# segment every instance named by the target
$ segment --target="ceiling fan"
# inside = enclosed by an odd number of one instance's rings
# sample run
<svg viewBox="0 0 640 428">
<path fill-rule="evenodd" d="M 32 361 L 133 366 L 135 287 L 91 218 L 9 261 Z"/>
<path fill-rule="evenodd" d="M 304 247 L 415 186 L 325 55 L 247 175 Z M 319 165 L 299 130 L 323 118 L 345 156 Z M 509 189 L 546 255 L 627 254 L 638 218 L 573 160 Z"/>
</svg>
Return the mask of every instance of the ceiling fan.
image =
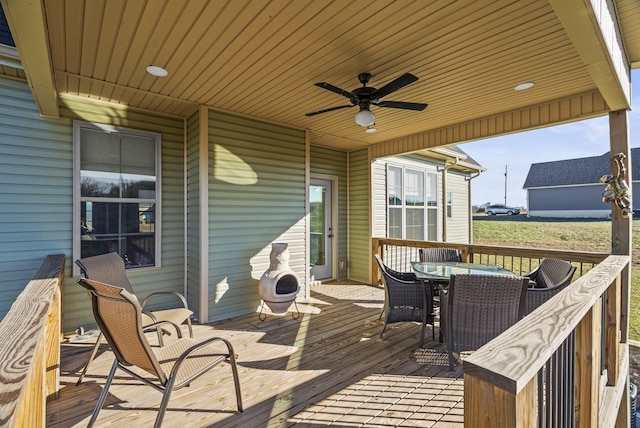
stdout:
<svg viewBox="0 0 640 428">
<path fill-rule="evenodd" d="M 363 86 L 355 89 L 351 92 L 347 91 L 325 82 L 316 83 L 315 85 L 343 96 L 349 99 L 350 104 L 327 108 L 306 114 L 306 116 L 312 116 L 336 110 L 358 106 L 360 109 L 354 118 L 357 124 L 364 127 L 369 127 L 375 123 L 375 116 L 370 110 L 370 106 L 374 105 L 378 107 L 389 108 L 404 109 L 418 111 L 424 110 L 429 104 L 394 101 L 381 101 L 380 99 L 418 80 L 419 78 L 409 73 L 406 73 L 378 89 L 366 86 L 371 77 L 371 73 L 362 73 L 357 76 Z"/>
</svg>

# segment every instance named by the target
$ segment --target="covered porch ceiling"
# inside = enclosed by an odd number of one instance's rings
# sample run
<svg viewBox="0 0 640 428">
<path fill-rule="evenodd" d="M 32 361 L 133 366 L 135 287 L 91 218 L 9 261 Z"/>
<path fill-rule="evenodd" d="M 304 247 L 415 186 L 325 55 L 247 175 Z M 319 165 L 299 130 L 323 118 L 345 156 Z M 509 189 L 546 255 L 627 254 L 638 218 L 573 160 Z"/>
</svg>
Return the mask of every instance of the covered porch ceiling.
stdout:
<svg viewBox="0 0 640 428">
<path fill-rule="evenodd" d="M 200 105 L 309 130 L 312 143 L 349 151 L 373 145 L 379 148 L 376 154 L 409 151 L 601 115 L 630 107 L 629 67 L 640 67 L 640 5 L 635 0 L 490 0 L 482 1 L 334 0 L 294 1 L 274 0 L 190 1 L 100 0 L 52 0 L 32 2 L 1 0 L 29 83 L 43 116 L 57 117 L 65 96 L 78 96 L 181 117 L 192 115 Z M 309 117 L 305 113 L 350 103 L 347 98 L 313 84 L 324 81 L 350 92 L 361 86 L 356 76 L 366 71 L 372 75 L 369 85 L 378 88 L 409 71 L 420 79 L 384 99 L 430 104 L 423 112 L 373 106 L 377 132 L 367 133 L 353 121 L 358 107 L 347 108 Z M 154 64 L 168 69 L 167 77 L 149 76 L 145 67 Z M 524 82 L 536 83 L 532 89 L 516 92 L 513 87 Z"/>
</svg>

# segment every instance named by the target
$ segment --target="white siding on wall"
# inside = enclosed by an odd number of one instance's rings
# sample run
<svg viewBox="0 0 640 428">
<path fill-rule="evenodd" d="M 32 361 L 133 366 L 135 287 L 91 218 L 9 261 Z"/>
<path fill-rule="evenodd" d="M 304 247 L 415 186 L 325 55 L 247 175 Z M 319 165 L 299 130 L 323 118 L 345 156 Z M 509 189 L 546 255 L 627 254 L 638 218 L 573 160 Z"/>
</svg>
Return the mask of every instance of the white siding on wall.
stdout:
<svg viewBox="0 0 640 428">
<path fill-rule="evenodd" d="M 372 167 L 373 174 L 372 181 L 373 215 L 372 232 L 374 237 L 387 237 L 387 206 L 386 195 L 387 189 L 386 178 L 388 165 L 411 168 L 433 174 L 437 174 L 438 179 L 437 198 L 438 205 L 437 212 L 437 240 L 442 240 L 444 235 L 443 230 L 443 214 L 447 212 L 444 202 L 445 191 L 443 187 L 442 172 L 438 172 L 437 167 L 443 166 L 442 162 L 411 156 L 398 156 L 378 159 L 373 162 Z M 465 179 L 465 175 L 448 170 L 447 179 L 448 191 L 453 192 L 454 209 L 452 218 L 447 218 L 447 242 L 467 243 L 469 238 L 469 194 L 468 183 Z"/>
<path fill-rule="evenodd" d="M 470 223 L 469 187 L 464 175 L 458 174 L 449 170 L 447 177 L 447 191 L 452 193 L 452 217 L 447 218 L 447 242 L 458 243 L 469 243 L 470 235 L 469 231 Z"/>
<path fill-rule="evenodd" d="M 372 165 L 372 205 L 373 209 L 372 222 L 372 237 L 387 237 L 387 160 L 375 160 Z"/>
<path fill-rule="evenodd" d="M 305 213 L 305 133 L 301 131 L 237 116 L 211 111 L 209 119 L 209 321 L 252 311 L 259 307 L 258 281 L 269 265 L 269 256 L 272 243 L 277 241 L 289 243 L 290 265 L 301 281 L 300 297 L 305 296 L 305 258 L 306 244 Z"/>
</svg>

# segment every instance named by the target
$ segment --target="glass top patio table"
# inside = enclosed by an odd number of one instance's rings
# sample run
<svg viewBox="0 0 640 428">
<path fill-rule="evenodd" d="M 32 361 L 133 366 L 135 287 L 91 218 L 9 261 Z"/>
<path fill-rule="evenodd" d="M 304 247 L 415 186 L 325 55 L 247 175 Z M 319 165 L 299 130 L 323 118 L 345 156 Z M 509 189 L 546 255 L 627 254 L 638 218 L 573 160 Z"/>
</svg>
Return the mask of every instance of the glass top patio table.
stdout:
<svg viewBox="0 0 640 428">
<path fill-rule="evenodd" d="M 418 278 L 423 280 L 434 281 L 448 282 L 451 275 L 460 274 L 474 274 L 497 275 L 502 275 L 515 276 L 515 273 L 497 265 L 473 263 L 455 262 L 411 262 L 413 270 Z"/>
</svg>

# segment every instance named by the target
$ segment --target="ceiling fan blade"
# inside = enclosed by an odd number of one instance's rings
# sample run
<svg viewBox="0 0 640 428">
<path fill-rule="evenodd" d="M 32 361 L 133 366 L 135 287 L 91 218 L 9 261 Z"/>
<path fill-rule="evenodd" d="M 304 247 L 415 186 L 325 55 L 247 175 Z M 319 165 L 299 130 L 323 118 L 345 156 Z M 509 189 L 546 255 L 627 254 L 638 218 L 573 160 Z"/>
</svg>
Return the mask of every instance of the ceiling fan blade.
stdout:
<svg viewBox="0 0 640 428">
<path fill-rule="evenodd" d="M 372 99 L 378 99 L 398 90 L 405 86 L 418 80 L 419 78 L 409 73 L 405 73 L 405 74 L 399 77 L 385 85 L 372 94 Z"/>
<path fill-rule="evenodd" d="M 343 96 L 347 98 L 351 99 L 358 98 L 350 92 L 347 91 L 325 82 L 320 82 L 315 84 L 317 86 L 328 90 Z"/>
<path fill-rule="evenodd" d="M 355 105 L 341 105 L 343 106 L 338 106 L 325 109 L 309 113 L 305 114 L 307 116 L 312 116 L 328 112 L 340 109 L 353 107 Z"/>
<path fill-rule="evenodd" d="M 425 109 L 429 104 L 417 103 L 406 102 L 390 101 L 383 101 L 376 104 L 379 107 L 391 108 L 402 109 L 421 111 Z"/>
</svg>

